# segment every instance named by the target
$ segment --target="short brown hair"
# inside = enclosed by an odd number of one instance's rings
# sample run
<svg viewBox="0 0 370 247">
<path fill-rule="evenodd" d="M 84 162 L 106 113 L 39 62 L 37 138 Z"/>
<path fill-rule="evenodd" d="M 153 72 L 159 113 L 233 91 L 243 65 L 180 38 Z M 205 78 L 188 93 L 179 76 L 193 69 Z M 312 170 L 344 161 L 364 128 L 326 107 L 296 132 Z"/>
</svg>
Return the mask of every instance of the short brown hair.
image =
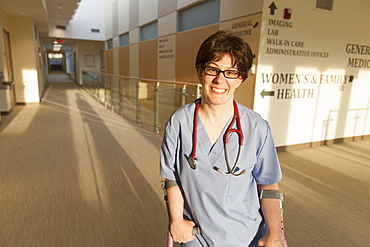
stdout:
<svg viewBox="0 0 370 247">
<path fill-rule="evenodd" d="M 208 62 L 213 61 L 218 61 L 222 59 L 224 55 L 228 54 L 231 57 L 233 64 L 239 70 L 244 81 L 248 76 L 248 72 L 252 65 L 253 59 L 253 55 L 250 46 L 243 39 L 238 36 L 234 35 L 229 31 L 220 30 L 207 38 L 201 45 L 197 54 L 195 65 L 197 70 L 202 69 Z"/>
</svg>

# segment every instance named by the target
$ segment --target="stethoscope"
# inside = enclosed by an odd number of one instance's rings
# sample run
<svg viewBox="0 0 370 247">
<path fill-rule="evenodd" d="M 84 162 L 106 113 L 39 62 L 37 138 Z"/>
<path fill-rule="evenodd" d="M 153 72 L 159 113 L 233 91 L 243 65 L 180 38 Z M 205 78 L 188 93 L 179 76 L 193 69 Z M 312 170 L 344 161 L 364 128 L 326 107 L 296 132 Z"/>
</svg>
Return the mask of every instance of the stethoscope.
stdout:
<svg viewBox="0 0 370 247">
<path fill-rule="evenodd" d="M 232 120 L 227 129 L 223 137 L 224 149 L 225 158 L 228 171 L 226 172 L 220 168 L 214 167 L 215 170 L 225 175 L 231 175 L 238 176 L 247 173 L 246 169 L 237 174 L 239 169 L 237 166 L 239 159 L 241 151 L 243 145 L 244 137 L 241 126 L 239 113 L 238 110 L 237 105 L 235 101 L 233 101 L 234 113 Z M 196 169 L 198 161 L 196 157 L 197 130 L 198 126 L 198 115 L 200 107 L 200 99 L 196 104 L 194 116 L 193 127 L 193 143 L 192 150 L 190 156 L 185 155 L 186 158 L 189 164 L 192 169 Z M 229 135 L 234 132 L 237 133 L 239 140 L 239 145 L 237 157 L 235 163 L 231 168 L 228 157 L 227 146 Z M 232 129 L 232 126 L 236 123 L 237 129 Z"/>
</svg>

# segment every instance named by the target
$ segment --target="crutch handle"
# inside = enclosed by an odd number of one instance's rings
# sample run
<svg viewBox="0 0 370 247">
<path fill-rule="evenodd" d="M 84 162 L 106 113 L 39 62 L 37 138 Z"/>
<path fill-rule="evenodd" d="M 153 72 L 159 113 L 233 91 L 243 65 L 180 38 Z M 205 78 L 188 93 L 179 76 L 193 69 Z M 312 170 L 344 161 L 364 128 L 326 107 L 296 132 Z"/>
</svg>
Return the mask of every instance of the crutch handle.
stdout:
<svg viewBox="0 0 370 247">
<path fill-rule="evenodd" d="M 192 234 L 200 234 L 200 228 L 198 226 L 194 226 L 192 230 Z"/>
<path fill-rule="evenodd" d="M 167 247 L 173 247 L 173 242 L 174 242 L 171 235 L 170 231 L 168 231 L 168 236 Z M 198 226 L 194 226 L 196 227 L 193 227 L 192 232 L 192 234 L 200 234 L 200 228 Z"/>
</svg>

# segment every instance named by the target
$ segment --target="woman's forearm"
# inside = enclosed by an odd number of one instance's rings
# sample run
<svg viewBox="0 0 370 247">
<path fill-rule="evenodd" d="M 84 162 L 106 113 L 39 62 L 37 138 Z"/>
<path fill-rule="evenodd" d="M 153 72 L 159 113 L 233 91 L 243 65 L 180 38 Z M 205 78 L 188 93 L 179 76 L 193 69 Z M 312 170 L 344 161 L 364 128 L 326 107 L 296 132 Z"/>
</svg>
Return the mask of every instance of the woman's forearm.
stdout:
<svg viewBox="0 0 370 247">
<path fill-rule="evenodd" d="M 280 200 L 278 199 L 271 199 L 265 198 L 267 199 L 261 199 L 260 202 L 265 221 L 268 228 L 268 230 L 269 234 L 277 236 L 281 236 L 281 217 Z M 276 182 L 275 184 L 269 185 L 258 185 L 258 189 L 260 193 L 261 190 L 278 190 L 278 185 Z"/>
<path fill-rule="evenodd" d="M 181 190 L 179 186 L 175 186 L 167 188 L 167 192 L 168 204 L 170 221 L 179 221 L 183 219 L 183 213 L 184 201 L 183 196 Z"/>
<path fill-rule="evenodd" d="M 185 220 L 183 216 L 184 200 L 180 186 L 174 186 L 167 189 L 168 205 L 169 213 L 170 225 L 169 229 L 173 238 L 174 242 L 185 243 L 190 241 L 195 238 L 192 233 L 192 229 L 195 225 L 195 223 L 191 221 Z"/>
</svg>

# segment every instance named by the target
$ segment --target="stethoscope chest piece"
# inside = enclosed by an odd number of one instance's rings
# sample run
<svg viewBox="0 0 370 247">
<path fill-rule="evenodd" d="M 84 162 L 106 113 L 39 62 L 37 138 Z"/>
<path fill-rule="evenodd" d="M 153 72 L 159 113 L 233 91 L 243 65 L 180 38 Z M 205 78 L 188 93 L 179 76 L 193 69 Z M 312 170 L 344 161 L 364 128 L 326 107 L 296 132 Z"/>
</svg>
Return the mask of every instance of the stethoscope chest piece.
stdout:
<svg viewBox="0 0 370 247">
<path fill-rule="evenodd" d="M 197 159 L 190 156 L 185 155 L 186 158 L 188 163 L 189 163 L 189 166 L 194 170 L 196 169 L 198 162 L 198 160 Z"/>
</svg>

